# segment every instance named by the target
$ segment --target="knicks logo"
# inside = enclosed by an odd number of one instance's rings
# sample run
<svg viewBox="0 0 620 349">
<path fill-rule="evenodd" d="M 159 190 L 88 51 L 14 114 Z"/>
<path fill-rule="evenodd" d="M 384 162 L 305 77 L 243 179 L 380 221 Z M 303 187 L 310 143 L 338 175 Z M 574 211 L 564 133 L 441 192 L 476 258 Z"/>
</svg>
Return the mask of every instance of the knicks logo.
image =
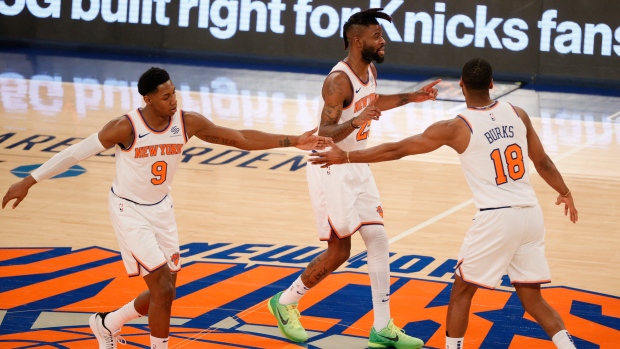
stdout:
<svg viewBox="0 0 620 349">
<path fill-rule="evenodd" d="M 178 266 L 180 257 L 180 254 L 177 252 L 170 257 L 170 258 L 174 265 L 177 266 Z"/>
<path fill-rule="evenodd" d="M 377 206 L 376 210 L 377 212 L 381 217 L 382 218 L 384 218 L 383 210 L 381 206 Z"/>
<path fill-rule="evenodd" d="M 180 248 L 183 252 L 184 268 L 178 275 L 176 298 L 172 307 L 169 346 L 186 349 L 211 348 L 275 349 L 300 348 L 279 334 L 276 319 L 268 312 L 267 301 L 277 292 L 288 288 L 299 276 L 309 259 L 323 252 L 308 246 L 253 244 L 237 245 L 222 243 L 191 243 Z M 0 248 L 0 348 L 92 348 L 98 345 L 89 327 L 88 318 L 94 312 L 112 311 L 131 301 L 144 290 L 144 281 L 139 278 L 128 278 L 119 252 L 96 247 L 82 249 L 45 247 L 39 248 Z M 373 314 L 369 276 L 355 269 L 365 265 L 365 255 L 351 257 L 338 273 L 332 274 L 307 293 L 298 306 L 302 314 L 301 322 L 310 335 L 307 348 L 327 348 L 330 342 L 342 348 L 361 347 L 360 343 L 366 343 L 373 323 Z M 453 263 L 422 270 L 419 264 L 437 259 L 429 256 L 391 254 L 390 302 L 394 319 L 406 332 L 424 340 L 427 348 L 445 348 L 446 316 L 452 283 L 435 275 L 451 275 Z M 465 344 L 467 348 L 488 349 L 528 348 L 547 349 L 556 348 L 541 327 L 523 310 L 517 294 L 513 291 L 479 289 L 474 297 Z M 620 298 L 613 296 L 565 287 L 543 287 L 542 294 L 560 315 L 578 348 L 616 349 L 620 340 Z M 150 337 L 147 319 L 141 318 L 122 328 L 122 334 L 130 348 L 144 348 Z M 243 253 L 249 262 L 234 262 Z M 178 261 L 180 253 L 176 253 L 171 259 Z"/>
</svg>

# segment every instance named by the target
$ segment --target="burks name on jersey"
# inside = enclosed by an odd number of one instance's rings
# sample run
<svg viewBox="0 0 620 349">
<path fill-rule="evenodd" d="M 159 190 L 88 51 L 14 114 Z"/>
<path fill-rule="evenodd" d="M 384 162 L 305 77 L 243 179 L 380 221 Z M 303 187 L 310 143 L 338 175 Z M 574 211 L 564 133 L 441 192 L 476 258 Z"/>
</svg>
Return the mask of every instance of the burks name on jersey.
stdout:
<svg viewBox="0 0 620 349">
<path fill-rule="evenodd" d="M 484 134 L 490 144 L 491 144 L 495 141 L 504 138 L 512 138 L 514 137 L 513 126 L 501 126 L 501 129 L 500 127 L 496 127 L 487 131 Z"/>
</svg>

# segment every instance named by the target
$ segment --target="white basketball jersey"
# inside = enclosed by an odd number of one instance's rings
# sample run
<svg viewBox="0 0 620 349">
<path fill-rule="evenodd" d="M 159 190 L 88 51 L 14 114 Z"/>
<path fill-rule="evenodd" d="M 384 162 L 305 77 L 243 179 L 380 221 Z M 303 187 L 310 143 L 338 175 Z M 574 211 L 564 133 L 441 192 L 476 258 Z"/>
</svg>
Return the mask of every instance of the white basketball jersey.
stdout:
<svg viewBox="0 0 620 349">
<path fill-rule="evenodd" d="M 346 62 L 340 60 L 329 73 L 338 72 L 343 72 L 347 74 L 353 88 L 353 100 L 351 104 L 347 106 L 343 106 L 343 109 L 339 124 L 348 123 L 353 118 L 361 113 L 365 107 L 377 98 L 376 92 L 376 80 L 369 65 L 368 72 L 369 79 L 365 82 L 360 79 Z M 362 125 L 344 139 L 337 143 L 340 148 L 345 151 L 361 150 L 366 148 L 367 140 L 370 134 L 371 121 L 368 121 L 366 124 Z M 320 123 L 321 115 L 325 102 L 321 95 L 318 111 L 319 125 Z"/>
<path fill-rule="evenodd" d="M 122 198 L 144 205 L 149 205 L 157 203 L 164 199 L 171 190 L 171 184 L 182 155 L 182 147 L 188 141 L 183 120 L 183 113 L 180 109 L 172 116 L 167 127 L 162 130 L 151 129 L 146 123 L 139 108 L 125 115 L 132 124 L 134 132 L 134 141 L 128 149 L 124 149 L 119 145 L 115 145 L 116 175 L 112 187 L 113 193 Z"/>
<path fill-rule="evenodd" d="M 469 108 L 459 115 L 469 126 L 471 133 L 470 141 L 467 149 L 460 155 L 460 161 L 467 181 L 473 193 L 473 200 L 478 209 L 511 206 L 531 206 L 536 205 L 538 201 L 529 179 L 529 159 L 526 127 L 511 104 L 502 102 L 496 102 L 490 106 L 482 108 Z"/>
</svg>

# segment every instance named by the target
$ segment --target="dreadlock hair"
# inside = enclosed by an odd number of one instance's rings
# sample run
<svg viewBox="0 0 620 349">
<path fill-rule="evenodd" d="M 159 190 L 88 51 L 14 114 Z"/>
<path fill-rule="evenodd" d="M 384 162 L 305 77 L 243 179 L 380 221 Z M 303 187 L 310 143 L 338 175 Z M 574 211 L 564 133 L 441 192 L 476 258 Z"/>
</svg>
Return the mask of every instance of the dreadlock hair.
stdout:
<svg viewBox="0 0 620 349">
<path fill-rule="evenodd" d="M 343 27 L 343 32 L 344 46 L 345 50 L 348 49 L 349 44 L 347 35 L 351 27 L 359 25 L 359 26 L 363 26 L 376 25 L 380 23 L 376 19 L 379 18 L 392 22 L 392 17 L 389 15 L 383 12 L 383 8 L 371 8 L 351 15 Z"/>
<path fill-rule="evenodd" d="M 485 60 L 481 58 L 474 58 L 465 63 L 462 69 L 462 80 L 465 85 L 468 89 L 475 90 L 488 90 L 493 77 L 492 69 L 491 65 Z"/>
<path fill-rule="evenodd" d="M 141 95 L 145 96 L 153 92 L 157 91 L 158 86 L 170 80 L 170 77 L 167 71 L 163 69 L 155 67 L 152 67 L 142 74 L 138 82 L 138 90 Z"/>
</svg>

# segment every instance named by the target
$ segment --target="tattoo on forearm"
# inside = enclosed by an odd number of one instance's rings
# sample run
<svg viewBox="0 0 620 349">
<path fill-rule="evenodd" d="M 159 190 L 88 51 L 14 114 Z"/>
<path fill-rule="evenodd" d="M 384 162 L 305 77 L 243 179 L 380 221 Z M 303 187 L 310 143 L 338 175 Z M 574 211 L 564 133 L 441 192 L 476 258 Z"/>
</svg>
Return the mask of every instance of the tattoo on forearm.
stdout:
<svg viewBox="0 0 620 349">
<path fill-rule="evenodd" d="M 203 140 L 210 143 L 220 144 L 230 146 L 234 146 L 236 145 L 236 141 L 235 140 L 227 139 L 222 138 L 213 136 L 206 136 Z"/>
<path fill-rule="evenodd" d="M 280 140 L 279 143 L 280 146 L 283 147 L 287 147 L 291 146 L 291 142 L 287 136 L 284 140 Z"/>
<path fill-rule="evenodd" d="M 410 95 L 408 94 L 399 94 L 398 97 L 399 99 L 397 103 L 398 106 L 402 106 L 409 103 L 410 101 Z"/>
<path fill-rule="evenodd" d="M 342 124 L 338 124 L 342 114 L 342 109 L 337 107 L 333 105 L 325 105 L 322 114 L 321 131 L 320 135 L 332 138 L 336 142 L 340 141 L 345 138 L 356 129 L 349 123 L 351 122 L 346 122 Z"/>
</svg>

